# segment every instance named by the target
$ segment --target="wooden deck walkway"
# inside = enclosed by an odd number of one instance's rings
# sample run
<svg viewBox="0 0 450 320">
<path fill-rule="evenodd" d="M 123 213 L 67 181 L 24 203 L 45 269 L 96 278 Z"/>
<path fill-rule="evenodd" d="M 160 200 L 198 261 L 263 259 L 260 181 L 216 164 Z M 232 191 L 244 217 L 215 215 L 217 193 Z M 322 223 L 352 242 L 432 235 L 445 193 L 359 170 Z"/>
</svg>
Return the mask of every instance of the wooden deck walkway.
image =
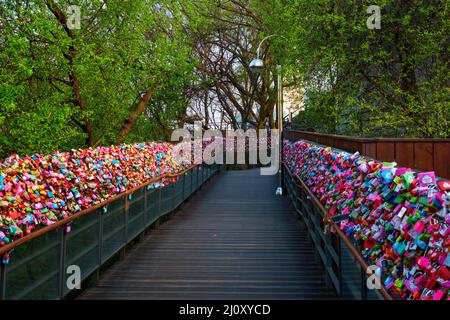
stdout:
<svg viewBox="0 0 450 320">
<path fill-rule="evenodd" d="M 116 263 L 102 276 L 96 286 L 85 291 L 79 298 L 84 299 L 285 299 L 335 299 L 335 294 L 325 287 L 323 272 L 315 262 L 313 247 L 307 238 L 306 231 L 299 222 L 286 197 L 274 196 L 277 180 L 275 176 L 260 176 L 258 170 L 227 171 L 212 179 L 167 222 L 146 236 L 144 242 L 133 247 L 127 254 L 124 260 Z"/>
</svg>

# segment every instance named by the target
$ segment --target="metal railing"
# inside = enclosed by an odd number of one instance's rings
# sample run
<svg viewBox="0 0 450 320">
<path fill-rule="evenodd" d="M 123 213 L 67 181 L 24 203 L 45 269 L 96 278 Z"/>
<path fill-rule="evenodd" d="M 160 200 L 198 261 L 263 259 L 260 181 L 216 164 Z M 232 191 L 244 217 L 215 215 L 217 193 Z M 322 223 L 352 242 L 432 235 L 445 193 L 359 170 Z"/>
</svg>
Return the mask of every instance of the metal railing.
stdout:
<svg viewBox="0 0 450 320">
<path fill-rule="evenodd" d="M 222 169 L 221 165 L 198 165 L 176 175 L 162 176 L 118 196 L 50 227 L 43 228 L 5 247 L 0 248 L 1 252 L 10 252 L 10 260 L 8 265 L 1 264 L 0 273 L 0 299 L 60 299 L 66 297 L 72 290 L 66 285 L 72 273 L 68 271 L 69 266 L 78 266 L 81 274 L 81 282 L 90 277 L 98 277 L 101 267 L 113 257 L 125 255 L 126 246 L 135 240 L 142 240 L 145 231 L 166 215 L 174 210 L 196 191 L 213 175 Z M 165 177 L 178 178 L 178 180 L 161 189 L 151 189 L 149 185 Z M 66 229 L 70 226 L 70 232 Z"/>
<path fill-rule="evenodd" d="M 326 276 L 327 285 L 334 288 L 337 294 L 341 299 L 358 300 L 380 300 L 385 299 L 390 300 L 394 298 L 382 287 L 380 289 L 368 290 L 367 281 L 369 276 L 366 272 L 369 267 L 356 247 L 345 235 L 333 221 L 329 223 L 335 231 L 333 232 L 326 231 L 326 225 L 324 221 L 327 211 L 302 180 L 298 177 L 292 174 L 288 167 L 284 164 L 283 168 L 284 184 L 285 189 L 296 211 L 303 221 L 307 229 L 309 237 L 315 248 L 317 262 L 323 266 Z"/>
</svg>

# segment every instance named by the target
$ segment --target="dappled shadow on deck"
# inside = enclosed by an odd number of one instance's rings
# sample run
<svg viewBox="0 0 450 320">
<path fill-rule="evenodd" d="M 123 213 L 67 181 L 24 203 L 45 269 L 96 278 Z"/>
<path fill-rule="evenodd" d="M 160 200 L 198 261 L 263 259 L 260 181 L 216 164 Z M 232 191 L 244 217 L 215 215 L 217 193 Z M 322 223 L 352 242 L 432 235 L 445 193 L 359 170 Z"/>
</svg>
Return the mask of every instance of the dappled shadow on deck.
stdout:
<svg viewBox="0 0 450 320">
<path fill-rule="evenodd" d="M 335 298 L 333 291 L 326 288 L 323 272 L 315 260 L 313 246 L 308 240 L 306 231 L 299 222 L 286 197 L 274 196 L 277 180 L 276 176 L 260 176 L 258 169 L 243 171 L 227 171 L 214 178 L 186 203 L 181 208 L 170 220 L 146 236 L 144 242 L 132 248 L 123 261 L 116 263 L 101 277 L 97 285 L 85 291 L 79 298 L 84 299 L 331 299 Z"/>
</svg>

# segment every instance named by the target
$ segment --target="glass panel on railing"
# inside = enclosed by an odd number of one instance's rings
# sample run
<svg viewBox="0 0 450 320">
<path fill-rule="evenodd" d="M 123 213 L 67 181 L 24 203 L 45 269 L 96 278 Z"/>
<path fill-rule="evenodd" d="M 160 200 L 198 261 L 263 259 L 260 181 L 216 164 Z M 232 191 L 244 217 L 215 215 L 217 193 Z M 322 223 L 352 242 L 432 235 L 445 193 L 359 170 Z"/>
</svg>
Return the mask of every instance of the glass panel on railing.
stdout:
<svg viewBox="0 0 450 320">
<path fill-rule="evenodd" d="M 359 264 L 344 243 L 343 244 L 341 240 L 341 265 L 340 263 L 341 271 L 341 299 L 357 300 L 361 299 L 362 295 L 362 283 L 361 268 Z"/>
<path fill-rule="evenodd" d="M 182 176 L 179 176 L 177 181 L 175 184 L 175 206 L 179 206 L 183 201 L 183 191 L 184 185 L 183 187 L 185 177 L 183 176 L 185 175 L 180 175 Z"/>
<path fill-rule="evenodd" d="M 69 233 L 66 233 L 65 266 L 64 270 L 67 270 L 69 266 L 75 266 L 80 267 L 81 279 L 85 279 L 89 275 L 100 265 L 99 247 L 100 218 L 102 213 L 102 209 L 100 209 L 74 220 L 70 226 L 71 230 Z M 64 276 L 63 288 L 64 294 L 70 291 L 66 285 L 67 279 L 72 273 L 65 273 Z"/>
<path fill-rule="evenodd" d="M 146 190 L 146 197 L 147 205 L 146 209 L 145 222 L 147 226 L 157 220 L 158 216 L 159 208 L 159 202 L 160 190 L 158 189 L 149 189 L 151 190 Z"/>
<path fill-rule="evenodd" d="M 185 180 L 184 187 L 184 200 L 188 198 L 190 196 L 191 192 L 191 187 L 192 171 L 190 171 L 185 175 L 184 180 Z"/>
<path fill-rule="evenodd" d="M 108 205 L 107 210 L 103 215 L 102 230 L 103 230 L 102 239 L 102 263 L 108 259 L 113 255 L 126 243 L 125 226 L 125 197 L 122 198 L 113 202 Z"/>
<path fill-rule="evenodd" d="M 173 210 L 174 202 L 173 195 L 174 197 L 174 183 L 170 183 L 169 185 L 161 189 L 161 199 L 159 217 L 168 213 L 172 210 Z"/>
<path fill-rule="evenodd" d="M 10 254 L 10 260 L 9 264 L 5 269 L 5 288 L 6 292 L 5 299 L 57 299 L 59 295 L 59 276 L 61 245 L 60 241 L 62 228 L 45 234 L 15 248 Z"/>
<path fill-rule="evenodd" d="M 137 235 L 143 231 L 145 227 L 144 223 L 145 205 L 145 188 L 141 188 L 134 192 L 131 196 L 129 201 L 128 222 L 128 230 L 127 234 L 128 240 L 134 239 Z"/>
</svg>

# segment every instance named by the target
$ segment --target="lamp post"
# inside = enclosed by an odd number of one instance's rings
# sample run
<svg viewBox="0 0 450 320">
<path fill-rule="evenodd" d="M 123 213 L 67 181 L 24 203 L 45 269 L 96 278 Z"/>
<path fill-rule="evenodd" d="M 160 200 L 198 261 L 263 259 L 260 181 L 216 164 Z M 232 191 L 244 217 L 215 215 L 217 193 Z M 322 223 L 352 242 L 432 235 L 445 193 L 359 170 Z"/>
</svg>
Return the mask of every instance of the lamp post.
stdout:
<svg viewBox="0 0 450 320">
<path fill-rule="evenodd" d="M 282 180 L 282 168 L 281 164 L 283 156 L 283 105 L 283 88 L 282 77 L 281 73 L 282 69 L 281 65 L 277 65 L 277 80 L 278 84 L 277 91 L 277 117 L 279 136 L 279 158 L 278 173 L 279 177 L 278 186 L 276 190 L 276 195 L 283 195 Z M 252 72 L 259 74 L 263 72 L 264 68 L 264 61 L 260 57 L 260 50 L 263 44 L 267 39 L 278 36 L 283 38 L 287 40 L 285 36 L 275 35 L 266 36 L 260 43 L 257 49 L 257 57 L 250 62 L 249 67 Z"/>
</svg>

